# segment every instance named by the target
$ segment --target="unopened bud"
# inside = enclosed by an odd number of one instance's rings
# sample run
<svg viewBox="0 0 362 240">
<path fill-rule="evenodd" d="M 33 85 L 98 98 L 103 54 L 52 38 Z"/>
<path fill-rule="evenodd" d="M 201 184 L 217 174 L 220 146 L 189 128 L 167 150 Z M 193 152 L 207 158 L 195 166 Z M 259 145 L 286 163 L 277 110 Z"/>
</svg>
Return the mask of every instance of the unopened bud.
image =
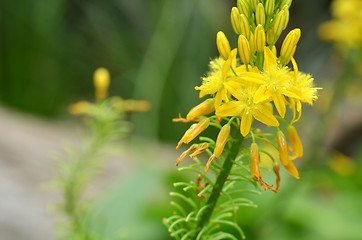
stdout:
<svg viewBox="0 0 362 240">
<path fill-rule="evenodd" d="M 294 126 L 292 125 L 288 125 L 286 129 L 287 131 L 288 137 L 292 146 L 294 155 L 297 158 L 299 158 L 303 156 L 303 147 L 297 132 Z"/>
<path fill-rule="evenodd" d="M 193 124 L 185 133 L 178 145 L 177 148 L 183 143 L 187 144 L 193 140 L 194 139 L 209 126 L 210 120 L 207 118 L 206 118 L 197 123 L 198 124 Z"/>
<path fill-rule="evenodd" d="M 219 133 L 217 138 L 216 145 L 214 152 L 215 157 L 219 157 L 223 151 L 224 147 L 227 142 L 230 132 L 230 124 L 227 124 L 223 126 Z"/>
<path fill-rule="evenodd" d="M 187 120 L 190 120 L 200 116 L 206 115 L 214 111 L 214 102 L 215 102 L 214 98 L 211 98 L 206 100 L 200 104 L 196 106 L 190 110 L 186 117 Z"/>
<path fill-rule="evenodd" d="M 262 3 L 260 3 L 257 5 L 256 14 L 255 12 L 256 23 L 259 24 L 263 25 L 264 27 L 265 23 L 265 11 L 264 7 Z"/>
<path fill-rule="evenodd" d="M 265 3 L 265 9 L 266 15 L 271 16 L 273 15 L 275 4 L 275 0 L 266 0 Z"/>
<path fill-rule="evenodd" d="M 237 6 L 239 10 L 240 13 L 243 14 L 248 17 L 251 16 L 251 8 L 248 0 L 238 0 L 237 2 Z"/>
<path fill-rule="evenodd" d="M 284 40 L 280 51 L 281 61 L 283 65 L 287 65 L 290 61 L 294 54 L 296 47 L 301 35 L 300 29 L 295 29 L 291 31 L 290 31 Z"/>
<path fill-rule="evenodd" d="M 231 13 L 231 20 L 232 26 L 236 34 L 240 35 L 241 33 L 241 22 L 240 13 L 237 7 L 233 7 Z"/>
<path fill-rule="evenodd" d="M 225 60 L 227 60 L 231 50 L 229 42 L 225 35 L 222 31 L 219 31 L 217 34 L 217 46 L 220 56 Z"/>
<path fill-rule="evenodd" d="M 255 31 L 255 43 L 256 51 L 260 53 L 264 51 L 265 43 L 265 33 L 264 28 L 263 26 L 259 24 L 256 28 Z"/>
<path fill-rule="evenodd" d="M 249 42 L 245 36 L 244 35 L 240 35 L 238 41 L 238 45 L 239 53 L 241 61 L 245 64 L 248 64 L 250 61 L 250 55 L 251 57 L 250 51 L 250 47 Z"/>
<path fill-rule="evenodd" d="M 293 0 L 283 0 L 281 4 L 281 6 L 288 6 L 286 7 L 290 8 L 292 1 Z"/>
<path fill-rule="evenodd" d="M 257 8 L 259 1 L 260 0 L 250 0 L 250 4 L 251 10 L 255 12 Z"/>
<path fill-rule="evenodd" d="M 278 130 L 276 135 L 277 137 L 277 141 L 279 153 L 280 159 L 283 165 L 284 166 L 288 165 L 289 161 L 289 156 L 288 151 L 287 142 L 284 135 L 282 131 Z"/>
<path fill-rule="evenodd" d="M 275 37 L 279 37 L 282 31 L 285 24 L 286 19 L 286 15 L 284 10 L 281 10 L 275 17 L 273 23 L 273 30 Z"/>
<path fill-rule="evenodd" d="M 274 40 L 275 42 L 275 37 L 273 27 L 272 27 L 268 29 L 266 36 L 266 40 L 269 46 L 273 45 L 275 44 Z"/>
<path fill-rule="evenodd" d="M 103 68 L 98 68 L 94 73 L 93 77 L 95 89 L 95 94 L 97 99 L 104 99 L 107 97 L 109 85 L 110 85 L 110 75 L 107 69 Z"/>
<path fill-rule="evenodd" d="M 276 57 L 277 55 L 277 50 L 274 44 L 272 48 L 272 52 Z"/>
<path fill-rule="evenodd" d="M 250 169 L 251 177 L 256 181 L 257 181 L 261 178 L 261 174 L 259 164 L 260 160 L 260 156 L 258 148 L 258 146 L 256 143 L 252 143 L 251 145 L 250 160 Z"/>
<path fill-rule="evenodd" d="M 283 23 L 283 28 L 282 28 L 283 30 L 286 29 L 287 26 L 289 22 L 289 8 L 285 5 L 282 10 L 284 10 L 285 14 L 284 25 Z"/>
<path fill-rule="evenodd" d="M 256 52 L 255 39 L 254 35 L 255 34 L 251 33 L 249 41 L 251 55 L 252 55 Z"/>
<path fill-rule="evenodd" d="M 248 39 L 250 39 L 250 27 L 249 22 L 247 18 L 244 14 L 241 14 L 240 17 L 241 21 L 240 24 L 241 30 L 241 34 L 243 35 Z"/>
</svg>

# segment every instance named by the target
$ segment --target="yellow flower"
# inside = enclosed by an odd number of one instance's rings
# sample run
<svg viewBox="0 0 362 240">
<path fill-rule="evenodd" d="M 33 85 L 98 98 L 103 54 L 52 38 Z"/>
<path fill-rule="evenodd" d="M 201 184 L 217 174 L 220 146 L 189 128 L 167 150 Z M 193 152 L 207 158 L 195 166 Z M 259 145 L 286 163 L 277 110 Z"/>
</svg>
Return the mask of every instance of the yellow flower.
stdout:
<svg viewBox="0 0 362 240">
<path fill-rule="evenodd" d="M 274 116 L 268 102 L 267 101 L 259 102 L 255 102 L 255 95 L 258 89 L 257 84 L 251 83 L 246 83 L 242 88 L 238 89 L 238 93 L 234 95 L 239 101 L 233 101 L 226 103 L 218 108 L 216 111 L 216 116 L 241 116 L 240 132 L 244 137 L 248 134 L 250 130 L 252 121 L 253 118 L 269 126 L 278 126 L 279 124 L 277 120 Z"/>
<path fill-rule="evenodd" d="M 227 60 L 228 61 L 224 61 L 220 58 L 216 60 L 211 61 L 210 64 L 211 71 L 209 73 L 207 77 L 203 78 L 203 83 L 200 87 L 195 87 L 196 90 L 200 90 L 199 98 L 200 98 L 208 94 L 215 94 L 215 108 L 218 108 L 222 102 L 229 102 L 229 96 L 235 92 L 234 88 L 235 89 L 239 84 L 235 74 L 231 68 L 232 68 L 236 71 L 240 71 L 242 67 L 236 68 L 236 57 L 237 49 L 231 50 L 231 52 Z"/>
<path fill-rule="evenodd" d="M 255 77 L 255 73 L 246 73 L 242 76 L 245 80 L 256 83 L 260 85 L 259 89 L 255 92 L 254 101 L 256 103 L 260 103 L 266 101 L 264 100 L 272 99 L 280 115 L 280 116 L 284 118 L 286 110 L 286 100 L 284 96 L 293 97 L 291 98 L 301 99 L 301 93 L 299 89 L 291 83 L 291 77 L 289 71 L 287 67 L 279 67 L 276 56 L 272 52 L 268 47 L 264 47 L 264 68 L 259 77 Z"/>
</svg>

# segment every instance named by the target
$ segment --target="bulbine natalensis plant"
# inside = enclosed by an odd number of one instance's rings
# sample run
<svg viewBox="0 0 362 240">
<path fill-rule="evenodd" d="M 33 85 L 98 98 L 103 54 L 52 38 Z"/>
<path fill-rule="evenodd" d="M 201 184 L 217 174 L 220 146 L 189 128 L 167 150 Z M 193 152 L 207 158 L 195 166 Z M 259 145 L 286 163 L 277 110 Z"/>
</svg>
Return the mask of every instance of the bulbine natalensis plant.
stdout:
<svg viewBox="0 0 362 240">
<path fill-rule="evenodd" d="M 191 171 L 197 174 L 196 181 L 173 183 L 180 190 L 169 194 L 179 200 L 170 202 L 175 208 L 174 215 L 163 220 L 173 238 L 178 239 L 240 239 L 246 237 L 236 221 L 236 212 L 241 207 L 256 207 L 251 201 L 244 197 L 242 193 L 249 192 L 259 194 L 259 191 L 246 188 L 244 184 L 241 188 L 241 183 L 246 182 L 261 186 L 265 190 L 269 189 L 277 193 L 280 186 L 280 164 L 294 177 L 299 179 L 299 173 L 293 161 L 303 156 L 303 147 L 294 124 L 300 119 L 302 112 L 302 103 L 312 104 L 317 98 L 318 88 L 314 87 L 314 80 L 311 75 L 299 71 L 294 56 L 301 33 L 300 29 L 294 29 L 287 34 L 278 52 L 275 44 L 288 23 L 291 0 L 237 0 L 237 6 L 231 9 L 231 22 L 234 30 L 238 37 L 237 48 L 232 49 L 226 35 L 221 31 L 217 33 L 216 42 L 220 56 L 210 62 L 210 70 L 203 79 L 201 86 L 194 87 L 199 91 L 200 98 L 207 96 L 206 100 L 191 109 L 185 118 L 179 117 L 173 121 L 186 123 L 194 122 L 179 141 L 177 148 L 184 144 L 189 144 L 210 126 L 219 129 L 218 138 L 199 137 L 199 141 L 192 144 L 177 160 L 176 165 L 180 164 L 181 160 L 189 154 L 195 164 L 179 168 L 180 171 Z M 261 155 L 270 159 L 275 176 L 275 185 L 268 183 L 263 180 L 260 164 Z M 203 151 L 210 155 L 207 164 L 202 163 L 198 157 Z M 266 145 L 279 151 L 279 158 L 275 158 L 265 147 Z M 263 131 L 254 127 L 256 121 L 268 127 Z M 291 112 L 291 120 L 286 117 L 287 107 Z M 223 229 L 233 229 L 228 232 Z"/>
</svg>

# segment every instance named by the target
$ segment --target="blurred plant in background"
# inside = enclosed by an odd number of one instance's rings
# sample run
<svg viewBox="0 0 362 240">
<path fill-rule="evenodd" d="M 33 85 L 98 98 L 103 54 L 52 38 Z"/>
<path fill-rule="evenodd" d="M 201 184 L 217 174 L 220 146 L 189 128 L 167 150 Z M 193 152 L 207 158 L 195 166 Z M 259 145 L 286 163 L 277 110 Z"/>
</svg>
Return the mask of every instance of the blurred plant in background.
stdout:
<svg viewBox="0 0 362 240">
<path fill-rule="evenodd" d="M 258 182 L 264 190 L 269 189 L 277 193 L 280 185 L 280 162 L 291 175 L 299 179 L 299 174 L 293 160 L 303 156 L 303 147 L 293 123 L 299 121 L 302 111 L 302 101 L 311 104 L 317 99 L 317 90 L 314 86 L 311 75 L 300 72 L 293 57 L 301 34 L 299 29 L 294 29 L 285 37 L 278 58 L 275 44 L 288 23 L 291 0 L 268 0 L 260 2 L 256 0 L 237 0 L 237 7 L 233 7 L 231 13 L 231 21 L 234 31 L 238 36 L 238 47 L 232 50 L 224 32 L 218 32 L 216 41 L 220 56 L 210 62 L 210 71 L 203 79 L 202 85 L 194 89 L 200 90 L 200 98 L 209 95 L 213 96 L 190 110 L 185 119 L 181 117 L 173 120 L 180 122 L 197 122 L 188 129 L 177 145 L 177 149 L 184 143 L 188 144 L 211 125 L 221 130 L 215 143 L 213 139 L 200 137 L 201 144 L 194 144 L 178 158 L 176 165 L 187 155 L 194 158 L 195 164 L 179 169 L 181 171 L 188 170 L 199 174 L 196 182 L 178 182 L 173 185 L 182 188 L 182 193 L 171 192 L 171 196 L 179 198 L 183 203 L 171 202 L 176 210 L 173 216 L 163 220 L 173 238 L 180 239 L 235 239 L 246 238 L 238 224 L 235 215 L 240 206 L 256 206 L 250 201 L 239 193 L 251 191 L 247 188 L 238 186 L 240 182 Z M 276 178 L 276 186 L 269 185 L 263 180 L 260 168 L 260 154 L 258 145 L 272 145 L 280 153 L 278 161 L 267 151 L 261 151 L 270 158 Z M 251 127 L 254 119 L 268 126 L 274 126 L 277 131 L 264 133 L 257 129 Z M 197 156 L 206 150 L 210 156 L 203 173 L 201 169 L 203 165 Z M 289 145 L 277 119 L 285 124 L 291 146 Z M 292 118 L 289 122 L 286 117 L 286 105 L 292 110 Z M 220 228 L 221 224 L 230 227 L 237 233 Z M 245 139 L 252 139 L 251 147 L 245 146 Z M 273 102 L 279 116 L 273 114 Z M 293 70 L 286 65 L 292 61 Z M 209 169 L 214 173 L 211 177 L 207 173 Z M 239 49 L 240 61 L 236 56 Z M 207 118 L 209 113 L 215 113 Z"/>
<path fill-rule="evenodd" d="M 101 239 L 106 239 L 100 231 L 94 231 L 90 226 L 90 215 L 92 203 L 85 195 L 85 191 L 89 186 L 92 178 L 101 173 L 102 166 L 105 164 L 107 157 L 105 150 L 109 150 L 112 145 L 120 144 L 118 140 L 125 137 L 130 131 L 132 125 L 125 118 L 127 112 L 134 111 L 139 111 L 144 112 L 149 110 L 149 103 L 145 101 L 128 100 L 124 100 L 119 97 L 108 97 L 108 90 L 110 83 L 110 75 L 107 69 L 99 68 L 94 72 L 94 81 L 96 102 L 94 103 L 83 101 L 70 105 L 69 109 L 70 113 L 77 115 L 81 114 L 87 116 L 85 125 L 88 131 L 88 136 L 81 143 L 80 149 L 74 148 L 70 149 L 66 149 L 65 154 L 60 154 L 57 159 L 58 163 L 57 169 L 58 173 L 54 182 L 56 188 L 60 190 L 62 196 L 62 200 L 56 204 L 56 208 L 63 215 L 59 225 L 60 229 L 61 239 L 80 239 L 84 240 Z M 108 224 L 99 220 L 97 224 L 101 225 Z M 117 237 L 111 239 L 120 239 Z"/>
</svg>

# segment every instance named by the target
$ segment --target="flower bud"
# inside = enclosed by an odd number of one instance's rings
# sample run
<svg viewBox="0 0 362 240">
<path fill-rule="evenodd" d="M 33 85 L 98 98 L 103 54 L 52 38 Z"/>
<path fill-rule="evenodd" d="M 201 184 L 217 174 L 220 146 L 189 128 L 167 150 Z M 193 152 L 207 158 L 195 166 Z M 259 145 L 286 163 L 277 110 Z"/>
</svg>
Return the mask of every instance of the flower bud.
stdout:
<svg viewBox="0 0 362 240">
<path fill-rule="evenodd" d="M 287 6 L 288 9 L 291 5 L 292 1 L 293 0 L 283 0 L 281 4 L 281 6 Z"/>
<path fill-rule="evenodd" d="M 241 21 L 240 24 L 241 30 L 241 34 L 243 35 L 248 39 L 250 39 L 250 33 L 251 35 L 249 22 L 247 18 L 244 14 L 241 14 L 240 17 Z"/>
<path fill-rule="evenodd" d="M 284 40 L 281 48 L 280 55 L 282 64 L 287 65 L 290 61 L 293 56 L 298 42 L 301 34 L 300 29 L 295 29 L 291 31 L 290 31 Z"/>
<path fill-rule="evenodd" d="M 256 53 L 255 39 L 254 35 L 255 34 L 251 33 L 249 42 L 251 55 L 254 55 L 255 51 Z"/>
<path fill-rule="evenodd" d="M 272 48 L 273 49 L 271 49 L 273 54 L 276 56 L 277 56 L 277 50 L 274 44 Z"/>
<path fill-rule="evenodd" d="M 236 34 L 240 35 L 241 33 L 241 25 L 240 27 L 241 23 L 240 13 L 238 9 L 239 8 L 233 7 L 231 13 L 231 20 L 232 26 Z"/>
<path fill-rule="evenodd" d="M 181 146 L 182 143 L 186 143 L 187 144 L 193 140 L 195 138 L 209 126 L 210 121 L 207 117 L 196 124 L 194 124 L 187 130 L 182 138 L 179 143 L 177 147 L 178 149 L 180 145 Z"/>
<path fill-rule="evenodd" d="M 255 44 L 256 50 L 257 52 L 262 53 L 264 51 L 265 43 L 265 33 L 264 28 L 263 26 L 259 24 L 256 28 L 255 31 Z"/>
<path fill-rule="evenodd" d="M 260 24 L 264 26 L 265 24 L 265 12 L 264 7 L 262 3 L 259 3 L 257 6 L 257 7 L 255 15 L 257 25 Z"/>
<path fill-rule="evenodd" d="M 299 174 L 297 169 L 295 165 L 292 161 L 289 161 L 288 165 L 286 165 L 284 166 L 287 171 L 293 176 L 298 179 L 299 179 Z"/>
<path fill-rule="evenodd" d="M 284 135 L 282 131 L 278 130 L 276 135 L 277 137 L 277 141 L 279 153 L 280 159 L 283 165 L 284 166 L 288 165 L 289 161 L 289 156 L 288 151 L 287 142 Z"/>
<path fill-rule="evenodd" d="M 251 16 L 251 8 L 249 3 L 248 0 L 238 0 L 237 3 L 237 8 L 238 8 L 240 13 L 243 14 L 248 17 Z"/>
<path fill-rule="evenodd" d="M 196 106 L 190 110 L 186 117 L 187 120 L 191 120 L 197 117 L 204 115 L 206 115 L 214 111 L 214 102 L 215 102 L 214 98 L 211 98 L 206 100 L 200 104 Z"/>
<path fill-rule="evenodd" d="M 259 0 L 250 0 L 250 4 L 251 10 L 255 12 L 257 9 L 258 4 Z"/>
<path fill-rule="evenodd" d="M 222 31 L 219 31 L 217 34 L 217 46 L 220 56 L 225 60 L 227 60 L 229 55 L 231 51 L 230 45 L 228 40 L 225 35 Z"/>
<path fill-rule="evenodd" d="M 223 151 L 224 147 L 227 142 L 230 132 L 230 124 L 227 124 L 223 126 L 219 133 L 217 138 L 216 145 L 214 152 L 215 157 L 219 157 Z"/>
<path fill-rule="evenodd" d="M 93 77 L 95 89 L 95 94 L 97 99 L 104 99 L 107 97 L 107 93 L 110 83 L 110 75 L 107 69 L 103 68 L 98 68 L 94 73 Z"/>
<path fill-rule="evenodd" d="M 265 11 L 267 16 L 272 16 L 274 11 L 275 4 L 275 0 L 266 0 L 265 3 Z"/>
<path fill-rule="evenodd" d="M 279 37 L 282 31 L 285 24 L 286 19 L 286 15 L 284 10 L 281 10 L 275 17 L 273 23 L 273 30 L 275 37 Z"/>
<path fill-rule="evenodd" d="M 249 42 L 244 35 L 240 35 L 238 41 L 238 45 L 239 53 L 241 61 L 245 64 L 248 64 L 250 61 L 250 55 L 251 57 L 250 51 L 250 47 Z"/>
<path fill-rule="evenodd" d="M 251 149 L 250 156 L 251 156 L 250 161 L 250 170 L 251 176 L 255 181 L 259 181 L 260 178 L 261 180 L 261 174 L 259 166 L 260 156 L 258 148 L 258 146 L 256 143 L 252 143 L 251 145 Z"/>
<path fill-rule="evenodd" d="M 288 137 L 292 146 L 294 154 L 296 158 L 299 158 L 303 156 L 303 147 L 297 132 L 294 126 L 292 125 L 288 125 L 286 129 L 287 131 Z"/>
<path fill-rule="evenodd" d="M 286 29 L 287 26 L 289 21 L 289 9 L 286 5 L 281 9 L 284 10 L 285 14 L 285 18 L 283 27 L 282 28 L 283 30 Z"/>
<path fill-rule="evenodd" d="M 268 29 L 266 36 L 266 40 L 269 46 L 273 45 L 275 44 L 274 39 L 275 37 L 273 27 L 272 27 Z"/>
</svg>

